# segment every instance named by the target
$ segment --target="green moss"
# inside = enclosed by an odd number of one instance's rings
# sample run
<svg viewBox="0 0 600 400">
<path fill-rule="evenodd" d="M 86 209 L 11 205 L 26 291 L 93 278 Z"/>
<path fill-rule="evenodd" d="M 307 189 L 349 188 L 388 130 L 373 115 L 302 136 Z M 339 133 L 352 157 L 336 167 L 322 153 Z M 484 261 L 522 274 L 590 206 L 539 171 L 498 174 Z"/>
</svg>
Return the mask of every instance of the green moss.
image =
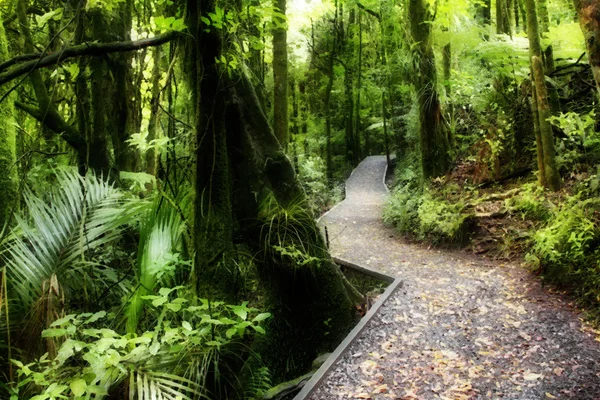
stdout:
<svg viewBox="0 0 600 400">
<path fill-rule="evenodd" d="M 12 96 L 11 96 L 0 103 L 0 171 L 3 171 L 0 175 L 0 209 L 0 228 L 5 224 L 10 217 L 11 211 L 16 201 L 17 193 L 16 141 L 16 132 L 14 122 L 14 108 Z M 8 56 L 7 43 L 4 28 L 0 23 L 0 62 L 7 60 Z M 8 86 L 0 86 L 0 97 L 5 96 Z"/>
</svg>

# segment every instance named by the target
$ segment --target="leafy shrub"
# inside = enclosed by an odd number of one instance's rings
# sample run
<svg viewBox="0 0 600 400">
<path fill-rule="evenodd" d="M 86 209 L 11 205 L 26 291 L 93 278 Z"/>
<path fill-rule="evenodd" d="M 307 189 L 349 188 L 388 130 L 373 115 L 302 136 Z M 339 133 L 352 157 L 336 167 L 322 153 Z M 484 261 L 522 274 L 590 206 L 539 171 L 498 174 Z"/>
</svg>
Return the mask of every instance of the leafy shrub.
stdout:
<svg viewBox="0 0 600 400">
<path fill-rule="evenodd" d="M 299 170 L 298 177 L 306 192 L 309 199 L 311 199 L 313 211 L 318 215 L 337 202 L 341 201 L 343 197 L 343 190 L 341 186 L 335 186 L 331 188 L 327 181 L 326 168 L 325 162 L 318 156 L 309 156 L 302 159 L 298 166 Z"/>
<path fill-rule="evenodd" d="M 463 207 L 462 203 L 450 204 L 443 200 L 435 198 L 427 191 L 421 192 L 412 189 L 409 183 L 395 190 L 384 211 L 384 222 L 393 225 L 400 233 L 412 235 L 420 239 L 428 239 L 434 242 L 461 242 L 465 239 L 466 225 L 469 215 L 462 213 Z"/>
<path fill-rule="evenodd" d="M 420 195 L 412 190 L 409 184 L 395 188 L 384 210 L 383 218 L 385 224 L 392 225 L 401 233 L 406 234 L 414 234 L 419 229 L 419 220 L 418 209 L 422 202 Z"/>
<path fill-rule="evenodd" d="M 600 235 L 598 213 L 600 209 L 600 199 L 594 198 L 582 201 L 576 195 L 568 201 L 557 211 L 549 225 L 537 231 L 534 236 L 534 244 L 527 258 L 534 268 L 538 268 L 549 281 L 573 288 L 585 299 L 596 302 L 600 302 L 600 275 L 599 267 L 600 253 L 599 249 Z"/>
<path fill-rule="evenodd" d="M 549 219 L 551 215 L 550 203 L 545 200 L 543 189 L 535 184 L 525 184 L 522 188 L 523 190 L 517 195 L 505 200 L 505 208 L 511 213 L 519 214 L 524 220 L 529 218 L 541 221 L 545 221 Z"/>
<path fill-rule="evenodd" d="M 422 202 L 418 209 L 418 213 L 420 224 L 420 236 L 429 238 L 435 242 L 441 241 L 454 242 L 463 242 L 465 233 L 466 223 L 468 215 L 462 213 L 463 205 L 460 203 L 450 204 L 445 201 L 434 198 L 429 193 L 425 193 L 422 198 Z"/>
<path fill-rule="evenodd" d="M 12 390 L 15 398 L 29 390 L 36 393 L 31 400 L 42 400 L 60 398 L 90 398 L 101 399 L 118 391 L 123 394 L 119 398 L 137 399 L 172 398 L 186 399 L 207 398 L 206 383 L 207 374 L 218 372 L 219 356 L 234 341 L 250 332 L 265 333 L 260 323 L 271 316 L 267 313 L 259 313 L 256 309 L 247 307 L 247 302 L 234 306 L 198 298 L 198 305 L 190 305 L 187 298 L 172 296 L 184 287 L 161 288 L 159 294 L 144 296 L 145 301 L 150 301 L 157 313 L 156 324 L 153 329 L 138 335 L 131 333 L 123 335 L 111 329 L 96 327 L 99 320 L 106 326 L 107 312 L 101 311 L 96 313 L 70 314 L 53 322 L 42 334 L 43 338 L 61 343 L 56 356 L 50 359 L 47 353 L 38 360 L 28 364 L 13 360 L 18 369 L 19 382 Z"/>
</svg>

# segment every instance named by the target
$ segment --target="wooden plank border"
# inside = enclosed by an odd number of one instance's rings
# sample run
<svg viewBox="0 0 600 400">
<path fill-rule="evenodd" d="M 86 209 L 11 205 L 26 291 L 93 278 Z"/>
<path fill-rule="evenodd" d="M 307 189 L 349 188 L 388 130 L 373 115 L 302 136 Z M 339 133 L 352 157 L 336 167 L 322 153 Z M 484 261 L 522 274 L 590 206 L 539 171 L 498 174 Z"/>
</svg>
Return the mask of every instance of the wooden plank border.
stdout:
<svg viewBox="0 0 600 400">
<path fill-rule="evenodd" d="M 373 306 L 352 330 L 323 364 L 307 382 L 302 389 L 294 398 L 294 400 L 304 400 L 309 398 L 314 392 L 319 385 L 326 377 L 332 368 L 343 356 L 364 330 L 369 322 L 387 300 L 395 291 L 403 286 L 403 281 L 398 278 L 385 275 L 380 272 L 342 260 L 334 258 L 335 262 L 357 270 L 364 273 L 381 279 L 391 283 Z"/>
</svg>

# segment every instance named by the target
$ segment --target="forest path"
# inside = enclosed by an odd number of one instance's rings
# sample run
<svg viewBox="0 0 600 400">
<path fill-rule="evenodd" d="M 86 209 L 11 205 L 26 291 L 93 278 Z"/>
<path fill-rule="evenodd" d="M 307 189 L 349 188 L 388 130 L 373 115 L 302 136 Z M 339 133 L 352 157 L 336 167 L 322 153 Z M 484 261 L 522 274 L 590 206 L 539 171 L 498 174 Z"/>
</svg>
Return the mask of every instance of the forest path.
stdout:
<svg viewBox="0 0 600 400">
<path fill-rule="evenodd" d="M 388 193 L 383 181 L 386 167 L 385 156 L 366 157 L 347 181 L 347 198 L 323 217 L 320 222 L 327 227 L 333 256 L 396 276 L 403 280 L 404 285 L 388 298 L 360 336 L 334 366 L 310 398 L 315 399 L 561 399 L 600 399 L 600 343 L 596 341 L 598 333 L 582 324 L 577 313 L 565 298 L 541 288 L 538 280 L 519 266 L 498 263 L 453 251 L 429 249 L 421 245 L 407 243 L 383 225 L 381 215 Z"/>
</svg>

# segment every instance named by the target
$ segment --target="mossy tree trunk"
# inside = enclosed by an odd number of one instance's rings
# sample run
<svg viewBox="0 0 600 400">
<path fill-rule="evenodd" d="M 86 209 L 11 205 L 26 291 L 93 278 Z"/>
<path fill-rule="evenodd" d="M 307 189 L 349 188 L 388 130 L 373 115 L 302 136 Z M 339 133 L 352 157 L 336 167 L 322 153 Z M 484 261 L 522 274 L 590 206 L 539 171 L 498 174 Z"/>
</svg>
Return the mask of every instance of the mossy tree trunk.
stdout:
<svg viewBox="0 0 600 400">
<path fill-rule="evenodd" d="M 293 377 L 309 368 L 312 361 L 320 352 L 329 350 L 344 337 L 353 318 L 352 303 L 357 300 L 357 293 L 347 285 L 339 269 L 331 260 L 322 236 L 308 207 L 307 198 L 295 175 L 293 166 L 276 139 L 261 109 L 253 88 L 247 78 L 243 76 L 238 78 L 229 95 L 229 104 L 227 110 L 227 131 L 230 156 L 239 161 L 233 166 L 234 186 L 234 212 L 248 243 L 261 258 L 257 260 L 261 283 L 266 288 L 270 307 L 274 315 L 267 327 L 267 335 L 260 339 L 255 348 L 278 381 Z M 277 251 L 278 247 L 301 250 L 305 256 L 314 257 L 315 261 L 303 266 L 298 265 L 296 260 L 283 256 Z M 283 231 L 297 233 L 281 241 Z M 283 221 L 293 221 L 288 227 Z"/>
<path fill-rule="evenodd" d="M 550 116 L 550 108 L 545 80 L 545 76 L 543 63 L 536 6 L 534 0 L 525 0 L 525 6 L 527 10 L 528 33 L 531 63 L 533 85 L 535 89 L 533 93 L 537 111 L 533 117 L 537 119 L 540 133 L 541 143 L 541 148 L 537 147 L 538 155 L 538 160 L 541 157 L 543 161 L 544 170 L 539 172 L 545 177 L 545 186 L 552 190 L 558 190 L 561 185 L 561 181 L 555 157 L 554 140 L 552 128 L 548 120 Z"/>
<path fill-rule="evenodd" d="M 287 23 L 285 19 L 286 9 L 286 0 L 274 0 L 274 5 L 278 12 L 281 13 L 281 17 L 276 17 L 274 22 L 276 25 L 272 31 L 273 39 L 273 66 L 274 94 L 273 101 L 274 123 L 274 130 L 277 137 L 281 144 L 286 148 L 289 140 L 288 123 L 288 63 L 287 40 Z"/>
<path fill-rule="evenodd" d="M 334 71 L 334 60 L 335 60 L 338 43 L 337 23 L 338 9 L 338 2 L 336 1 L 335 16 L 332 23 L 331 36 L 331 46 L 328 54 L 326 72 L 327 80 L 327 84 L 325 88 L 324 99 L 325 128 L 326 144 L 325 153 L 326 151 L 326 170 L 328 182 L 331 184 L 333 180 L 333 166 L 331 120 L 331 95 L 335 78 Z"/>
<path fill-rule="evenodd" d="M 235 299 L 233 276 L 228 270 L 227 260 L 233 245 L 233 223 L 231 185 L 224 116 L 225 104 L 224 82 L 221 78 L 221 72 L 216 62 L 221 56 L 223 48 L 222 32 L 213 28 L 206 28 L 200 18 L 216 10 L 216 0 L 188 0 L 188 22 L 192 35 L 188 43 L 192 50 L 186 49 L 184 57 L 195 56 L 196 60 L 189 60 L 188 81 L 194 94 L 195 108 L 196 153 L 195 190 L 196 199 L 194 227 L 196 287 L 199 296 L 211 298 L 220 297 L 230 301 Z"/>
<path fill-rule="evenodd" d="M 434 52 L 431 40 L 431 23 L 432 17 L 427 4 L 424 0 L 409 0 L 409 12 L 411 32 L 415 45 L 415 52 L 418 68 L 415 74 L 415 87 L 417 92 L 419 109 L 421 161 L 424 179 L 442 175 L 447 172 L 450 162 L 448 151 L 449 147 L 447 133 L 443 121 L 441 106 L 437 90 L 437 73 Z"/>
<path fill-rule="evenodd" d="M 354 128 L 354 72 L 356 63 L 355 58 L 355 48 L 354 44 L 355 40 L 356 20 L 356 9 L 351 9 L 349 13 L 347 34 L 344 39 L 345 64 L 344 73 L 345 103 L 344 107 L 345 109 L 344 117 L 345 121 L 345 133 L 346 155 L 347 161 L 354 166 L 358 165 L 359 159 L 357 150 L 355 147 L 356 144 Z"/>
<path fill-rule="evenodd" d="M 215 62 L 228 43 L 218 30 L 206 31 L 199 18 L 215 10 L 215 0 L 188 0 L 188 25 L 195 47 L 185 54 L 195 54 L 197 67 L 188 69 L 189 82 L 195 82 L 198 91 L 196 109 L 196 174 L 195 239 L 199 294 L 228 299 L 231 279 L 223 274 L 216 261 L 233 246 L 233 231 L 235 227 L 237 241 L 255 254 L 261 282 L 267 292 L 268 303 L 274 317 L 267 325 L 267 333 L 255 346 L 277 381 L 309 368 L 318 351 L 328 348 L 344 335 L 353 317 L 353 291 L 346 285 L 339 269 L 331 260 L 320 232 L 309 209 L 306 196 L 295 175 L 293 166 L 269 124 L 250 80 L 239 70 L 239 76 L 228 77 Z M 296 246 L 307 256 L 319 260 L 303 267 L 277 251 L 278 245 L 286 247 Z M 296 239 L 278 241 L 273 229 L 287 229 L 299 233 Z M 286 226 L 277 216 L 282 212 L 293 217 Z"/>
<path fill-rule="evenodd" d="M 357 85 L 356 89 L 357 93 L 356 107 L 356 118 L 354 131 L 356 140 L 355 147 L 357 150 L 359 160 L 364 156 L 370 155 L 370 140 L 369 133 L 365 130 L 365 140 L 364 149 L 361 154 L 360 132 L 362 131 L 361 108 L 362 77 L 362 63 L 363 41 L 362 11 L 362 10 L 358 10 L 358 29 L 359 33 L 358 38 L 358 57 L 357 80 Z"/>
<path fill-rule="evenodd" d="M 160 64 L 162 51 L 161 46 L 156 46 L 153 50 L 153 65 L 151 83 L 150 116 L 148 128 L 147 142 L 157 139 L 157 128 L 159 124 L 159 112 L 161 88 L 160 82 L 161 78 L 161 68 Z M 150 148 L 145 155 L 145 167 L 146 173 L 156 176 L 157 172 L 157 155 L 154 149 Z"/>
<path fill-rule="evenodd" d="M 500 34 L 512 35 L 511 28 L 509 6 L 509 0 L 496 0 L 496 33 Z"/>
<path fill-rule="evenodd" d="M 599 95 L 600 95 L 600 3 L 596 0 L 574 0 L 575 9 L 576 9 L 582 31 L 585 38 L 589 62 L 595 79 Z"/>
<path fill-rule="evenodd" d="M 114 122 L 112 133 L 112 141 L 116 166 L 118 170 L 127 171 L 138 171 L 140 166 L 140 153 L 127 143 L 133 133 L 137 132 L 136 127 L 136 103 L 130 100 L 135 97 L 134 92 L 141 89 L 133 85 L 133 72 L 131 64 L 132 58 L 131 53 L 121 53 L 114 56 L 111 70 L 113 79 L 115 83 L 114 111 L 112 115 Z M 112 30 L 116 36 L 115 40 L 131 40 L 133 0 L 127 0 L 120 3 L 112 24 Z"/>
<path fill-rule="evenodd" d="M 10 98 L 0 103 L 0 172 L 0 186 L 3 190 L 0 190 L 0 231 L 6 228 L 11 218 L 11 214 L 17 203 L 18 185 L 16 158 L 16 133 L 14 123 L 14 116 L 15 112 L 12 100 Z M 7 42 L 3 25 L 0 22 L 0 64 L 8 59 L 8 55 Z M 0 86 L 0 97 L 4 96 L 8 88 L 5 86 Z"/>
</svg>

